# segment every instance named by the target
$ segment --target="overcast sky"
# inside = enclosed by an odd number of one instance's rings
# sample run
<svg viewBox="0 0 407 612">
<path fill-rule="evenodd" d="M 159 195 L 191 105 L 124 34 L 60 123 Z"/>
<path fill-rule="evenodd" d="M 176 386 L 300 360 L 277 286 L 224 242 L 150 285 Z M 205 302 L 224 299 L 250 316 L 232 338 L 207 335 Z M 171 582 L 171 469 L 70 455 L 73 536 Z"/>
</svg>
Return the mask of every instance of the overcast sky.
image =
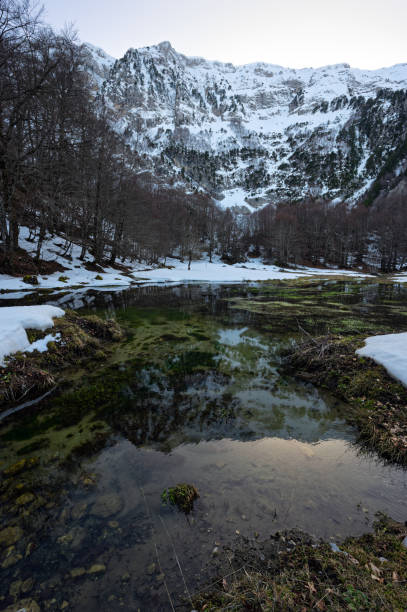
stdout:
<svg viewBox="0 0 407 612">
<path fill-rule="evenodd" d="M 121 57 L 128 48 L 152 45 L 168 39 L 178 52 L 239 64 L 261 61 L 292 67 L 316 66 L 344 62 L 360 68 L 377 68 L 407 61 L 407 0 L 99 0 L 44 0 L 45 20 L 58 29 L 70 22 L 74 23 L 81 40 L 93 43 L 115 57 Z"/>
</svg>

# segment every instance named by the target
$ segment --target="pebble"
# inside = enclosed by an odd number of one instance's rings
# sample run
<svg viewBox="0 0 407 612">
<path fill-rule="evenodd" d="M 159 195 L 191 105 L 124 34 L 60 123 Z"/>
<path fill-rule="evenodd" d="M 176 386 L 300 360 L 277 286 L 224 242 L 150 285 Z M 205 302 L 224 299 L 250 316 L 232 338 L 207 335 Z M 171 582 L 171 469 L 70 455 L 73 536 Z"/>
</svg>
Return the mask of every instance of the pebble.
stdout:
<svg viewBox="0 0 407 612">
<path fill-rule="evenodd" d="M 103 573 L 106 571 L 106 566 L 103 564 L 93 564 L 87 572 L 87 574 L 91 575 L 95 575 Z"/>
<path fill-rule="evenodd" d="M 17 603 L 3 610 L 3 612 L 20 612 L 24 609 L 24 612 L 41 612 L 40 608 L 36 601 L 32 599 L 23 599 Z"/>
<path fill-rule="evenodd" d="M 23 535 L 23 531 L 20 527 L 16 526 L 17 527 L 8 527 L 0 531 L 0 547 L 7 547 L 11 546 L 17 542 L 21 539 Z"/>
<path fill-rule="evenodd" d="M 85 568 L 83 567 L 77 567 L 79 568 L 75 568 L 70 571 L 70 574 L 72 578 L 77 578 L 83 576 L 86 572 Z"/>
<path fill-rule="evenodd" d="M 71 511 L 71 515 L 72 519 L 76 520 L 80 519 L 85 515 L 88 505 L 85 501 L 84 503 L 79 503 L 74 506 Z"/>
<path fill-rule="evenodd" d="M 27 593 L 31 591 L 35 583 L 34 578 L 30 577 L 23 581 L 21 585 L 21 590 L 23 593 Z"/>
<path fill-rule="evenodd" d="M 15 581 L 10 584 L 9 593 L 10 596 L 13 597 L 17 597 L 19 594 L 21 589 L 22 581 L 20 580 L 16 581 Z"/>
<path fill-rule="evenodd" d="M 147 567 L 147 574 L 149 575 L 153 575 L 155 573 L 156 569 L 156 565 L 154 562 Z"/>
<path fill-rule="evenodd" d="M 91 514 L 97 517 L 103 518 L 107 518 L 121 511 L 123 507 L 123 502 L 121 498 L 117 495 L 112 493 L 100 496 L 95 502 L 91 510 Z"/>
<path fill-rule="evenodd" d="M 1 569 L 6 569 L 14 565 L 19 562 L 22 558 L 22 555 L 18 553 L 12 552 L 6 556 L 6 557 L 1 566 L 3 568 Z"/>
<path fill-rule="evenodd" d="M 20 506 L 23 506 L 28 504 L 32 502 L 35 498 L 34 494 L 29 492 L 23 494 L 16 499 L 16 504 Z"/>
</svg>

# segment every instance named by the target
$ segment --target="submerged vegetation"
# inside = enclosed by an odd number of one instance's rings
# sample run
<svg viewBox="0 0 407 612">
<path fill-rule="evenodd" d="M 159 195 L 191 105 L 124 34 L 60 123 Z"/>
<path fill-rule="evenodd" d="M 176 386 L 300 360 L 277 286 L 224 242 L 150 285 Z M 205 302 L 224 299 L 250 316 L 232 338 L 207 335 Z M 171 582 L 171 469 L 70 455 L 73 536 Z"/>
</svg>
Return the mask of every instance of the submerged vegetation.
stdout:
<svg viewBox="0 0 407 612">
<path fill-rule="evenodd" d="M 62 380 L 57 391 L 36 405 L 3 420 L 0 432 L 0 565 L 5 573 L 0 590 L 0 607 L 18 605 L 29 597 L 49 610 L 60 609 L 65 600 L 77 611 L 100 592 L 99 609 L 164 609 L 168 603 L 165 583 L 174 601 L 185 593 L 170 568 L 174 547 L 192 594 L 213 579 L 223 562 L 221 582 L 193 599 L 195 609 L 340 610 L 405 609 L 406 602 L 404 569 L 406 553 L 403 543 L 405 528 L 382 520 L 375 533 L 345 540 L 339 551 L 299 533 L 272 536 L 256 561 L 251 551 L 266 535 L 308 519 L 303 528 L 312 533 L 317 516 L 327 516 L 324 535 L 342 540 L 348 533 L 359 534 L 370 527 L 370 517 L 386 503 L 396 518 L 401 501 L 391 498 L 394 488 L 386 488 L 381 471 L 369 492 L 374 501 L 350 494 L 351 501 L 344 499 L 352 481 L 345 469 L 357 465 L 362 474 L 371 456 L 361 457 L 351 443 L 348 455 L 355 458 L 343 468 L 328 466 L 326 483 L 318 467 L 327 457 L 316 448 L 325 446 L 342 463 L 341 449 L 355 440 L 354 430 L 343 422 L 345 418 L 359 427 L 375 424 L 370 446 L 374 451 L 392 433 L 400 460 L 404 430 L 394 430 L 394 422 L 378 422 L 392 411 L 402 414 L 406 392 L 374 363 L 353 355 L 363 336 L 382 330 L 394 331 L 406 325 L 405 289 L 390 284 L 311 280 L 226 287 L 147 288 L 108 295 L 89 293 L 89 306 L 95 314 L 67 312 L 51 331 L 56 335 L 47 352 L 14 356 L 2 373 L 12 379 L 23 362 Z M 278 355 L 300 337 L 302 328 L 313 334 L 324 334 L 323 352 L 314 338 L 297 353 L 304 360 L 291 371 L 304 373 L 303 380 L 327 388 L 321 392 L 284 372 Z M 319 474 L 318 491 L 304 494 L 304 480 Z M 287 471 L 280 472 L 273 458 L 287 458 Z M 51 332 L 28 331 L 30 342 Z M 102 318 L 104 303 L 118 322 Z M 196 578 L 207 554 L 208 566 L 198 583 Z M 35 586 L 25 589 L 25 581 L 38 575 Z M 403 481 L 391 470 L 395 488 Z M 344 473 L 346 483 L 329 482 Z M 163 503 L 182 512 L 164 511 Z M 314 363 L 310 380 L 307 363 Z M 297 466 L 300 475 L 290 476 Z M 360 498 L 367 507 L 357 507 Z"/>
</svg>

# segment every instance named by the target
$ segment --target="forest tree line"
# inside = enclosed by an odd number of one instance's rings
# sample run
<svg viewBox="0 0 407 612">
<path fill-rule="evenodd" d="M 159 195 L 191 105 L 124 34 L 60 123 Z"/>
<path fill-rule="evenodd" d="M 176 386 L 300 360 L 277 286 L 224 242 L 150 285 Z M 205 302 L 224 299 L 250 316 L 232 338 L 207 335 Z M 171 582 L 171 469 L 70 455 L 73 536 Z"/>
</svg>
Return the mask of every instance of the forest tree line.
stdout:
<svg viewBox="0 0 407 612">
<path fill-rule="evenodd" d="M 44 23 L 29 0 L 0 0 L 0 270 L 11 269 L 14 257 L 19 251 L 19 229 L 24 225 L 32 230 L 36 247 L 35 259 L 40 262 L 43 242 L 47 234 L 64 236 L 68 256 L 73 243 L 82 248 L 81 259 L 90 254 L 95 263 L 114 263 L 128 259 L 153 263 L 165 263 L 167 256 L 177 256 L 190 262 L 195 257 L 219 255 L 227 262 L 244 261 L 249 256 L 260 256 L 280 265 L 325 264 L 343 267 L 365 266 L 387 272 L 403 268 L 407 261 L 407 228 L 406 197 L 400 192 L 381 197 L 370 208 L 362 204 L 352 207 L 311 198 L 303 202 L 271 204 L 251 215 L 235 215 L 218 207 L 208 195 L 172 188 L 159 179 L 142 170 L 137 154 L 114 129 L 109 119 L 109 109 L 102 97 L 97 95 L 85 66 L 84 50 L 70 31 L 57 34 Z"/>
</svg>

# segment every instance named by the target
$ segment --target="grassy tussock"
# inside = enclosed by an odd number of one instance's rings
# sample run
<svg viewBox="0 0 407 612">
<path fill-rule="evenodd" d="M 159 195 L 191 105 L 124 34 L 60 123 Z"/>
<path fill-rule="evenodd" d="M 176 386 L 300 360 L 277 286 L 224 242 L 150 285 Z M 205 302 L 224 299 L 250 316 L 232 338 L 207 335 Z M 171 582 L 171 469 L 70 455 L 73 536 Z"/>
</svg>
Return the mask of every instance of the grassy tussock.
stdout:
<svg viewBox="0 0 407 612">
<path fill-rule="evenodd" d="M 41 393 L 53 387 L 58 379 L 61 371 L 74 365 L 83 364 L 90 360 L 103 360 L 106 356 L 105 351 L 110 343 L 117 342 L 123 338 L 123 333 L 119 325 L 114 320 L 104 320 L 94 315 L 82 317 L 71 311 L 67 311 L 65 316 L 56 320 L 53 329 L 42 332 L 35 330 L 27 330 L 30 343 L 50 333 L 60 334 L 58 341 L 48 343 L 48 351 L 41 353 L 35 351 L 31 353 L 17 353 L 8 360 L 6 367 L 0 368 L 0 406 L 13 402 L 19 402 Z"/>
<path fill-rule="evenodd" d="M 326 388 L 348 403 L 349 408 L 345 416 L 347 420 L 358 428 L 361 441 L 369 448 L 377 452 L 386 459 L 402 464 L 407 464 L 407 389 L 388 375 L 384 368 L 376 364 L 371 359 L 357 357 L 355 350 L 363 345 L 363 336 L 344 337 L 332 335 L 317 338 L 309 338 L 297 347 L 287 358 L 287 367 L 291 373 L 318 386 Z"/>
</svg>

